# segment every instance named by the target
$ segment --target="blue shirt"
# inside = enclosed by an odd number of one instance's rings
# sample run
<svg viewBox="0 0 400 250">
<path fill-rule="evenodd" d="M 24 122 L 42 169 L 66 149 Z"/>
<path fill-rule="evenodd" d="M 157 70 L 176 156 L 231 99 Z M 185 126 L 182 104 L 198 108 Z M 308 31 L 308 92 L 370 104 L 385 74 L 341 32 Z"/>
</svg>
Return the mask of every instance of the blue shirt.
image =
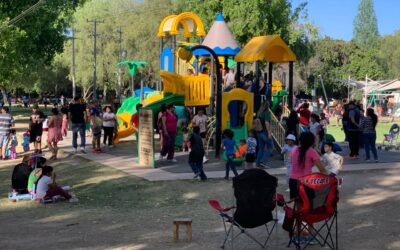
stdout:
<svg viewBox="0 0 400 250">
<path fill-rule="evenodd" d="M 229 138 L 224 138 L 223 140 L 223 144 L 225 148 L 225 151 L 226 155 L 234 155 L 235 153 L 235 144 L 236 144 L 234 140 Z"/>
</svg>

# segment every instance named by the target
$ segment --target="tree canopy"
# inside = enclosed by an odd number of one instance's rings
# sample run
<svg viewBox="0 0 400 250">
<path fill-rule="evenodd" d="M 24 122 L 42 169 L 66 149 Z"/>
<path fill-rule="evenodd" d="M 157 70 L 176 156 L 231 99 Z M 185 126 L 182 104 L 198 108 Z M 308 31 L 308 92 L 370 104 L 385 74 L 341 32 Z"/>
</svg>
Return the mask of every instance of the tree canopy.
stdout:
<svg viewBox="0 0 400 250">
<path fill-rule="evenodd" d="M 373 1 L 371 0 L 361 0 L 358 9 L 358 13 L 354 21 L 354 39 L 356 42 L 366 46 L 376 47 L 378 44 L 379 34 L 378 30 L 377 19 L 374 8 Z"/>
<path fill-rule="evenodd" d="M 70 18 L 76 6 L 84 1 L 69 1 L 59 0 L 45 1 L 32 13 L 26 16 L 18 22 L 9 26 L 8 21 L 19 15 L 37 2 L 32 0 L 21 0 L 17 1 L 9 0 L 4 0 L 0 2 L 0 24 L 4 27 L 1 31 L 0 36 L 0 86 L 3 88 L 15 88 L 19 86 L 27 87 L 33 83 L 30 80 L 30 76 L 47 65 L 51 65 L 55 55 L 62 52 L 65 39 L 64 31 L 69 25 Z"/>
</svg>

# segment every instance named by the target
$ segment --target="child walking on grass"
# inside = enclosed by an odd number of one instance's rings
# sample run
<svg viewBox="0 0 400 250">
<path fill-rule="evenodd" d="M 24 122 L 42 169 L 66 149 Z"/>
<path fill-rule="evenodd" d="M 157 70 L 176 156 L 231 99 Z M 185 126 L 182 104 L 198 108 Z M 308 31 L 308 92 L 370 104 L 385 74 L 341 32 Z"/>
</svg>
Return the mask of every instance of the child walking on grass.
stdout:
<svg viewBox="0 0 400 250">
<path fill-rule="evenodd" d="M 97 116 L 96 112 L 93 110 L 91 110 L 90 114 L 90 118 L 89 120 L 92 133 L 92 141 L 93 153 L 102 153 L 100 145 L 102 128 L 102 120 L 101 118 Z"/>
<path fill-rule="evenodd" d="M 233 131 L 229 129 L 225 129 L 223 133 L 224 138 L 221 147 L 223 149 L 225 149 L 225 153 L 227 157 L 226 168 L 226 174 L 224 178 L 224 179 L 229 180 L 229 170 L 231 169 L 235 176 L 239 175 L 238 174 L 236 168 L 234 164 L 235 152 L 235 148 L 238 149 L 238 148 L 234 139 L 233 140 L 234 135 Z"/>
</svg>

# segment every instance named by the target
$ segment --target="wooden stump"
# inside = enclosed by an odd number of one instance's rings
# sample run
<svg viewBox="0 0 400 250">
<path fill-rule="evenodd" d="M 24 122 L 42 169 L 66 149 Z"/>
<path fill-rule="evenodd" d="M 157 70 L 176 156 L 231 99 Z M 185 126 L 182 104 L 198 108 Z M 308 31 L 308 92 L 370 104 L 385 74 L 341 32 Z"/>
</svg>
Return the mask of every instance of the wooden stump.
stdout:
<svg viewBox="0 0 400 250">
<path fill-rule="evenodd" d="M 179 225 L 185 225 L 186 227 L 186 238 L 187 242 L 190 242 L 192 239 L 192 220 L 187 218 L 184 218 L 180 219 L 175 219 L 173 222 L 173 237 L 175 242 L 178 242 L 179 240 Z"/>
</svg>

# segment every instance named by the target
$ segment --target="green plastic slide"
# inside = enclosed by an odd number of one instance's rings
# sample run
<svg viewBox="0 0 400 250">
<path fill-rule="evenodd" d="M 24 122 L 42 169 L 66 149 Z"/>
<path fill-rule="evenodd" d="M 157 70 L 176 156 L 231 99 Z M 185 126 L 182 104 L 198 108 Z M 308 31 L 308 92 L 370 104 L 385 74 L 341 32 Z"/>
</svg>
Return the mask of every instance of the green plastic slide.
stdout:
<svg viewBox="0 0 400 250">
<path fill-rule="evenodd" d="M 133 97 L 126 98 L 123 102 L 120 108 L 118 109 L 117 114 L 122 114 L 126 112 L 130 113 L 132 115 L 136 113 L 137 111 L 136 109 L 136 105 L 140 103 L 140 97 L 131 96 Z"/>
</svg>

